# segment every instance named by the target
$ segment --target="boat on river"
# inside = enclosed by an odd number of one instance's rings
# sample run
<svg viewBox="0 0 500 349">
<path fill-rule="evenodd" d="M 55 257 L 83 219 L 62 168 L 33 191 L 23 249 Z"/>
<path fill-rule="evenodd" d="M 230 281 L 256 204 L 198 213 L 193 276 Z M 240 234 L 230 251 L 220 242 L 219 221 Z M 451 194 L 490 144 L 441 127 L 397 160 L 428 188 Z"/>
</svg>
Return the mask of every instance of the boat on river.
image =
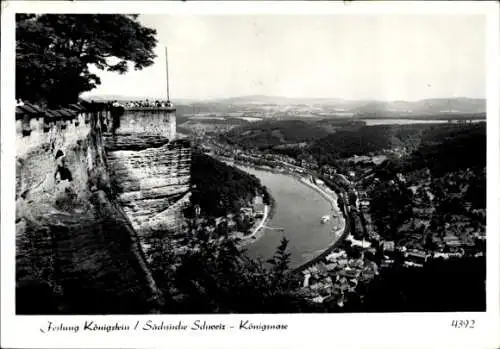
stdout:
<svg viewBox="0 0 500 349">
<path fill-rule="evenodd" d="M 324 215 L 326 216 L 321 217 L 321 223 L 325 223 L 329 221 L 330 221 L 331 217 L 328 215 Z"/>
</svg>

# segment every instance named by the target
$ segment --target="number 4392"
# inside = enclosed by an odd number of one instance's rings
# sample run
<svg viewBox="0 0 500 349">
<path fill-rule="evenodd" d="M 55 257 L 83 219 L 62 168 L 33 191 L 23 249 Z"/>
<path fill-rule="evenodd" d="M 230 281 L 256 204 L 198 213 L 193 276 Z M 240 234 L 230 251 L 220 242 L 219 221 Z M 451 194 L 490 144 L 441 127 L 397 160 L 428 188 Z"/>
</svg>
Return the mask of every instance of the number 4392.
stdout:
<svg viewBox="0 0 500 349">
<path fill-rule="evenodd" d="M 474 328 L 475 324 L 475 320 L 452 320 L 451 325 L 452 327 L 457 328 Z"/>
</svg>

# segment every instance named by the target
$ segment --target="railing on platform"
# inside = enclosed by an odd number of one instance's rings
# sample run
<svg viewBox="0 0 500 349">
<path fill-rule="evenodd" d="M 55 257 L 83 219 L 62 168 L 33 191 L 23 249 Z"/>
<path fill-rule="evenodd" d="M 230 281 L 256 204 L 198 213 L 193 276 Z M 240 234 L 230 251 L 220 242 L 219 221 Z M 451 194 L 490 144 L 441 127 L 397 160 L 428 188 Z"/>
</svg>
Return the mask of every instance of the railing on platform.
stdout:
<svg viewBox="0 0 500 349">
<path fill-rule="evenodd" d="M 176 110 L 176 108 L 172 106 L 173 107 L 124 107 L 125 111 L 134 111 L 138 112 L 151 111 L 153 112 L 158 111 L 165 111 L 172 112 Z"/>
</svg>

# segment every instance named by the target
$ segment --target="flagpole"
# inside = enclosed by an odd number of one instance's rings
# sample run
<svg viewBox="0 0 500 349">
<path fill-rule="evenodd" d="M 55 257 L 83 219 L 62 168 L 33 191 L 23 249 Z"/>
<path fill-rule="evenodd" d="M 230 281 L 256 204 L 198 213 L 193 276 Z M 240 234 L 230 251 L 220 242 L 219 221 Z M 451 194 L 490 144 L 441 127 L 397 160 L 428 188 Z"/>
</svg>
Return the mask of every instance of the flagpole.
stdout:
<svg viewBox="0 0 500 349">
<path fill-rule="evenodd" d="M 168 61 L 168 55 L 167 48 L 165 45 L 165 49 L 166 67 L 166 71 L 167 89 L 167 101 L 170 101 L 169 90 L 169 78 Z"/>
</svg>

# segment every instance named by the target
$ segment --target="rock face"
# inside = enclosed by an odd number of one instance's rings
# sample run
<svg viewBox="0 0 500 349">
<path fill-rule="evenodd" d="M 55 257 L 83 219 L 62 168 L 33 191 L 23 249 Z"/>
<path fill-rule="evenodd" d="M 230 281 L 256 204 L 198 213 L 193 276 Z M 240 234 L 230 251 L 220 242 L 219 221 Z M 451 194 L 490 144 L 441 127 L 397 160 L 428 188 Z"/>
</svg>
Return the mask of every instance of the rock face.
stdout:
<svg viewBox="0 0 500 349">
<path fill-rule="evenodd" d="M 56 125 L 47 133 L 41 136 L 36 134 L 32 140 L 22 139 L 18 140 L 16 176 L 16 314 L 93 314 L 154 313 L 162 307 L 162 298 L 150 273 L 136 233 L 116 198 L 108 172 L 100 121 L 94 114 L 89 125 L 76 131 L 70 127 L 60 128 Z"/>
<path fill-rule="evenodd" d="M 109 132 L 105 136 L 105 140 L 108 163 L 113 185 L 117 192 L 121 206 L 146 247 L 146 241 L 152 231 L 168 231 L 173 233 L 177 232 L 182 224 L 182 211 L 185 205 L 189 202 L 191 150 L 189 141 L 175 138 L 175 115 L 168 111 L 154 111 L 142 113 L 129 112 L 121 117 L 118 124 L 112 125 Z"/>
</svg>

